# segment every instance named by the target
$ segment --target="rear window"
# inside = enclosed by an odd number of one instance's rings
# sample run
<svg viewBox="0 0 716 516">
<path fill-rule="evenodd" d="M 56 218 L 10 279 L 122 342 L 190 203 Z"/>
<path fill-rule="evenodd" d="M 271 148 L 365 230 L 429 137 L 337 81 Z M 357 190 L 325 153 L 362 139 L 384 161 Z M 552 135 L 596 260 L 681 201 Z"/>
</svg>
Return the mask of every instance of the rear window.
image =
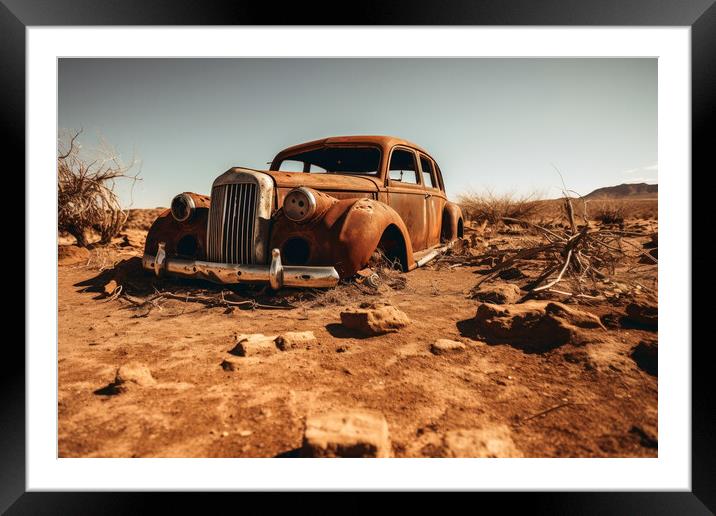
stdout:
<svg viewBox="0 0 716 516">
<path fill-rule="evenodd" d="M 278 171 L 300 171 L 310 173 L 327 173 L 369 175 L 377 175 L 379 170 L 381 158 L 380 148 L 367 146 L 326 146 L 320 148 L 285 156 L 278 167 Z"/>
</svg>

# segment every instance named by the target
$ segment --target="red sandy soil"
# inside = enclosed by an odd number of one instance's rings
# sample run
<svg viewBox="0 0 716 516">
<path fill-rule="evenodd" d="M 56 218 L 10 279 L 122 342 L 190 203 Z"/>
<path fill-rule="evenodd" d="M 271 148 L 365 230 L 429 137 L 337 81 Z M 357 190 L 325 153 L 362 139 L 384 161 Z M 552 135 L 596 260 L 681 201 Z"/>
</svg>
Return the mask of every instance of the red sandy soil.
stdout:
<svg viewBox="0 0 716 516">
<path fill-rule="evenodd" d="M 124 297 L 104 294 L 104 285 L 114 277 L 134 301 L 158 289 L 176 293 L 195 287 L 195 281 L 156 281 L 135 269 L 146 227 L 132 227 L 111 246 L 84 252 L 62 247 L 58 274 L 59 306 L 58 388 L 59 450 L 60 457 L 256 457 L 295 456 L 301 445 L 306 417 L 334 410 L 367 409 L 383 414 L 388 423 L 394 457 L 450 456 L 451 450 L 444 437 L 453 431 L 479 429 L 499 434 L 523 457 L 653 457 L 657 455 L 657 377 L 641 369 L 630 354 L 641 341 L 656 341 L 657 332 L 620 323 L 628 298 L 580 304 L 578 308 L 599 316 L 605 324 L 594 341 L 535 350 L 507 342 L 487 342 L 476 334 L 474 318 L 480 303 L 469 296 L 485 266 L 440 263 L 402 275 L 407 282 L 404 288 L 381 287 L 378 291 L 347 285 L 313 299 L 294 291 L 260 299 L 263 304 L 294 307 L 279 309 L 214 306 L 174 299 L 158 299 L 154 305 L 137 306 Z M 397 332 L 366 338 L 341 326 L 340 311 L 366 300 L 387 301 L 407 314 L 412 323 Z M 236 357 L 230 354 L 239 334 L 262 333 L 267 335 L 313 330 L 319 344 L 307 349 L 284 351 L 261 357 Z M 155 381 L 144 386 L 128 382 L 120 393 L 111 388 L 118 367 L 128 364 L 145 366 Z M 434 355 L 430 344 L 443 338 L 465 343 L 464 351 Z M 515 246 L 524 235 L 485 235 L 483 245 Z M 644 266 L 642 285 L 655 289 L 657 265 Z M 655 220 L 637 222 L 655 232 Z M 117 261 L 134 258 L 117 269 L 112 268 Z M 228 358 L 235 370 L 221 366 Z M 122 267 L 131 272 L 117 276 Z"/>
</svg>

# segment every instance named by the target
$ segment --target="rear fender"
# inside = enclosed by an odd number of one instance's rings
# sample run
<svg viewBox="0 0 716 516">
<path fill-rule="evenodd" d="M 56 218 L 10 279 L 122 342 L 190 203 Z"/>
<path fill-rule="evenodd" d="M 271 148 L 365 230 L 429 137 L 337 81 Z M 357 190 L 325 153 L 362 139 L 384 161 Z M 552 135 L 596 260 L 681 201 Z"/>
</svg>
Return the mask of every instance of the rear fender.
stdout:
<svg viewBox="0 0 716 516">
<path fill-rule="evenodd" d="M 457 204 L 450 202 L 446 202 L 443 212 L 441 235 L 441 240 L 444 242 L 450 242 L 458 238 L 462 238 L 463 234 L 463 218 L 461 209 Z"/>
</svg>

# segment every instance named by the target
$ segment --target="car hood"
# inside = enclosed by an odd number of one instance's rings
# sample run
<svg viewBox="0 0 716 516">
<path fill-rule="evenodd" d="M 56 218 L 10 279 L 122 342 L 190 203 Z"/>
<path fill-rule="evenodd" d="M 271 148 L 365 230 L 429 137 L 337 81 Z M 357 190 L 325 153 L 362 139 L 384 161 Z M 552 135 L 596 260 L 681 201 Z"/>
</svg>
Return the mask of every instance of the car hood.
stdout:
<svg viewBox="0 0 716 516">
<path fill-rule="evenodd" d="M 377 192 L 380 179 L 366 176 L 331 174 L 324 174 L 293 172 L 261 171 L 272 177 L 277 188 L 292 188 L 302 186 L 313 188 L 320 191 Z"/>
</svg>

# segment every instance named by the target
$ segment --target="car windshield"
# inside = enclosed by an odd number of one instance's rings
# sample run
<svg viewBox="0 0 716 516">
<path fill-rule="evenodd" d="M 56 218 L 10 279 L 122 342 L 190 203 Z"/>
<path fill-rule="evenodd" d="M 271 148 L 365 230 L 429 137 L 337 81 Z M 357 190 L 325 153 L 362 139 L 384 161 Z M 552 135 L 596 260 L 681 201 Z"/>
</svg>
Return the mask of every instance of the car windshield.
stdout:
<svg viewBox="0 0 716 516">
<path fill-rule="evenodd" d="M 328 173 L 362 175 L 377 175 L 380 167 L 381 152 L 379 148 L 368 146 L 325 146 L 320 148 L 296 153 L 291 155 L 284 156 L 278 167 L 279 171 L 318 173 Z"/>
</svg>

